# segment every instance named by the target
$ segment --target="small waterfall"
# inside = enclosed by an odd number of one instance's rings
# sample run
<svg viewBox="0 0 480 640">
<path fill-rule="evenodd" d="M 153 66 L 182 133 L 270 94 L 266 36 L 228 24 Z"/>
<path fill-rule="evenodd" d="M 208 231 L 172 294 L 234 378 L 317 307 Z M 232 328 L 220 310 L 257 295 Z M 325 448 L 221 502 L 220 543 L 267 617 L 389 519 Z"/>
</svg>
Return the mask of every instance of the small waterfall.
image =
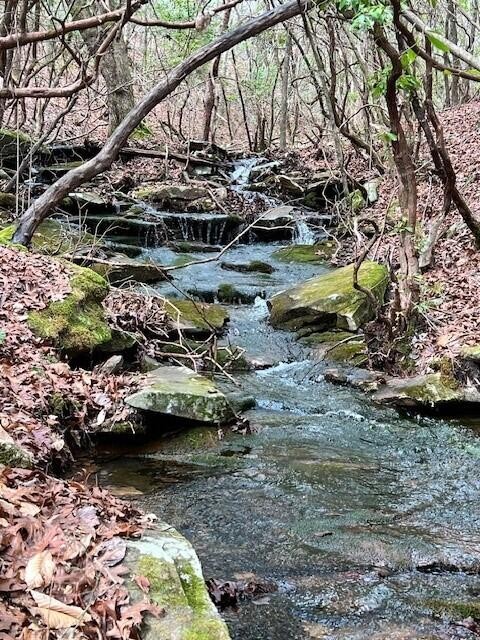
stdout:
<svg viewBox="0 0 480 640">
<path fill-rule="evenodd" d="M 295 220 L 296 226 L 294 237 L 294 243 L 302 245 L 314 245 L 317 239 L 316 233 L 312 230 L 308 224 L 304 219 L 299 218 Z"/>
<path fill-rule="evenodd" d="M 234 169 L 230 177 L 232 183 L 237 185 L 242 186 L 246 185 L 249 181 L 251 172 L 254 167 L 265 159 L 253 157 L 255 158 L 248 158 L 239 160 L 234 163 Z"/>
</svg>

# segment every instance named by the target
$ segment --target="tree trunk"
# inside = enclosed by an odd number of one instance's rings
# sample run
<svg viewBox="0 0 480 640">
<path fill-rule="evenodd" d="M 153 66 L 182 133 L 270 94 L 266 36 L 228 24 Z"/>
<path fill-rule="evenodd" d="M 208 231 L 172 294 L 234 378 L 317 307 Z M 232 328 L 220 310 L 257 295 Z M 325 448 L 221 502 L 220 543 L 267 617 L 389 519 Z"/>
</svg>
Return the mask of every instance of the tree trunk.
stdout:
<svg viewBox="0 0 480 640">
<path fill-rule="evenodd" d="M 280 119 L 279 146 L 281 150 L 285 150 L 287 146 L 288 116 L 288 99 L 290 75 L 290 69 L 292 50 L 292 39 L 289 33 L 287 33 L 287 37 L 284 58 L 282 68 L 281 102 L 280 113 Z"/>
<path fill-rule="evenodd" d="M 132 64 L 123 34 L 121 32 L 112 42 L 103 57 L 100 67 L 100 71 L 107 90 L 107 103 L 109 118 L 109 133 L 113 132 L 135 105 L 135 99 L 133 89 L 133 75 Z M 74 3 L 72 10 L 73 15 L 78 19 L 92 17 L 104 9 L 98 0 L 92 4 L 82 3 Z M 99 29 L 89 29 L 81 32 L 82 37 L 90 53 L 94 54 L 98 40 Z M 109 0 L 109 9 L 117 9 L 120 4 L 118 0 Z"/>
</svg>

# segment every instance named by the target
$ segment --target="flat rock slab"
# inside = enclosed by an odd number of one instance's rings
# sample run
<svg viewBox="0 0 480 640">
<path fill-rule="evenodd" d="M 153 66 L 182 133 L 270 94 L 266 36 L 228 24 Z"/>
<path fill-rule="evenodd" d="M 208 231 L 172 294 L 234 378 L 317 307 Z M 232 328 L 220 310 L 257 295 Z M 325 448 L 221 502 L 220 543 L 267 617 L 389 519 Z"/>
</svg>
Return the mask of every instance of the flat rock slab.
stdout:
<svg viewBox="0 0 480 640">
<path fill-rule="evenodd" d="M 126 398 L 126 403 L 130 406 L 140 410 L 158 413 L 199 422 L 220 425 L 232 421 L 235 417 L 233 409 L 223 393 L 219 391 L 213 382 L 207 378 L 183 366 L 165 366 L 152 371 L 148 376 L 149 384 L 145 388 Z"/>
<path fill-rule="evenodd" d="M 173 528 L 166 524 L 158 524 L 149 536 L 144 536 L 141 540 L 128 542 L 126 561 L 130 571 L 130 576 L 127 583 L 133 603 L 144 601 L 144 596 L 133 579 L 134 576 L 143 576 L 150 582 L 149 598 L 164 610 L 164 614 L 158 618 L 148 615 L 142 631 L 142 640 L 230 640 L 228 629 L 211 600 L 205 585 L 201 564 L 191 544 Z"/>
<path fill-rule="evenodd" d="M 351 331 L 356 331 L 366 322 L 373 318 L 374 310 L 365 293 L 356 290 L 353 285 L 353 264 L 306 281 L 274 296 L 269 302 L 271 313 L 270 322 L 275 328 L 299 331 L 304 326 L 316 325 L 325 331 L 334 328 Z M 382 304 L 388 283 L 388 272 L 385 266 L 372 261 L 362 263 L 358 276 L 359 284 L 372 292 L 378 302 Z"/>
</svg>

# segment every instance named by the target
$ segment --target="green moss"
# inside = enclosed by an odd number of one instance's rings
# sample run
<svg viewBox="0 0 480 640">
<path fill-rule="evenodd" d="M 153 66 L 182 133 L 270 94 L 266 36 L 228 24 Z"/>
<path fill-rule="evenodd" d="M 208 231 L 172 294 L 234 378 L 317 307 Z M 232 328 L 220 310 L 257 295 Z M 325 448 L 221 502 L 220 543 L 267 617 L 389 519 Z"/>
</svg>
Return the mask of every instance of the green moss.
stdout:
<svg viewBox="0 0 480 640">
<path fill-rule="evenodd" d="M 468 602 L 463 602 L 452 600 L 434 599 L 430 599 L 425 602 L 426 607 L 437 613 L 451 617 L 460 619 L 471 618 L 478 620 L 480 619 L 480 601 Z"/>
<path fill-rule="evenodd" d="M 32 246 L 35 251 L 49 255 L 61 255 L 65 253 L 69 253 L 81 246 L 92 245 L 96 242 L 94 236 L 86 232 L 71 229 L 55 220 L 45 220 L 39 227 L 35 233 L 32 240 Z"/>
<path fill-rule="evenodd" d="M 50 303 L 48 307 L 40 311 L 31 313 L 28 321 L 31 328 L 39 337 L 53 340 L 59 348 L 73 354 L 91 351 L 95 348 L 110 341 L 112 337 L 111 331 L 106 321 L 101 302 L 108 292 L 108 286 L 105 280 L 91 270 L 73 265 L 69 265 L 69 269 L 73 274 L 70 280 L 71 293 L 62 300 Z"/>
<path fill-rule="evenodd" d="M 7 245 L 11 243 L 12 238 L 15 231 L 15 225 L 10 225 L 0 230 L 0 245 Z"/>
<path fill-rule="evenodd" d="M 228 283 L 223 283 L 218 286 L 217 296 L 219 302 L 223 302 L 229 304 L 234 304 L 241 300 L 241 293 L 232 285 Z"/>
<path fill-rule="evenodd" d="M 156 604 L 170 608 L 179 607 L 185 607 L 187 604 L 187 600 L 183 591 L 174 567 L 171 563 L 162 560 L 151 555 L 141 555 L 138 562 L 138 574 L 147 578 L 150 584 L 150 589 L 149 594 L 151 598 Z"/>
<path fill-rule="evenodd" d="M 210 618 L 206 619 L 194 620 L 188 629 L 184 633 L 182 640 L 228 640 L 228 635 L 223 621 Z"/>
<path fill-rule="evenodd" d="M 366 204 L 365 199 L 360 189 L 357 189 L 349 194 L 349 201 L 351 209 L 353 213 L 358 213 L 364 208 Z"/>
<path fill-rule="evenodd" d="M 279 261 L 290 263 L 294 262 L 299 263 L 322 263 L 329 260 L 332 256 L 336 248 L 336 244 L 331 241 L 324 241 L 314 245 L 294 245 L 282 248 L 274 252 L 272 256 Z"/>
<path fill-rule="evenodd" d="M 479 344 L 471 346 L 466 346 L 462 347 L 460 354 L 462 358 L 475 362 L 480 362 L 480 346 Z"/>
<path fill-rule="evenodd" d="M 252 272 L 255 273 L 260 273 L 269 275 L 274 273 L 275 269 L 269 264 L 265 262 L 258 260 L 253 260 L 247 263 L 235 263 L 225 262 L 221 263 L 221 267 L 226 270 L 241 272 L 246 273 Z"/>
<path fill-rule="evenodd" d="M 16 207 L 16 196 L 10 193 L 0 192 L 0 208 L 8 210 L 14 210 Z"/>
<path fill-rule="evenodd" d="M 219 330 L 223 328 L 229 317 L 227 311 L 219 305 L 196 302 L 188 300 L 172 300 L 167 301 L 166 312 L 173 322 L 181 321 L 179 322 L 189 324 L 194 328 L 207 330 L 213 327 L 214 330 Z"/>
<path fill-rule="evenodd" d="M 299 336 L 300 340 L 299 340 L 302 344 L 311 345 L 319 345 L 327 343 L 332 343 L 339 342 L 348 338 L 352 336 L 351 332 L 331 331 L 327 331 L 323 332 L 317 332 L 307 335 Z M 297 335 L 301 333 L 300 330 Z"/>
<path fill-rule="evenodd" d="M 111 339 L 104 343 L 98 346 L 98 350 L 104 353 L 110 353 L 114 354 L 121 353 L 130 349 L 141 343 L 141 337 L 136 334 L 113 328 L 111 331 Z"/>
<path fill-rule="evenodd" d="M 335 346 L 329 350 L 326 355 L 326 359 L 337 362 L 346 363 L 356 366 L 360 366 L 364 364 L 368 361 L 366 346 L 363 340 L 357 341 L 352 340 L 347 342 L 342 343 Z"/>
<path fill-rule="evenodd" d="M 192 610 L 195 616 L 201 616 L 209 612 L 211 606 L 211 602 L 203 580 L 194 570 L 190 564 L 185 563 L 177 567 L 182 586 L 188 605 Z"/>
<path fill-rule="evenodd" d="M 33 468 L 33 459 L 28 453 L 19 447 L 12 443 L 0 443 L 0 465 L 4 465 L 10 467 Z"/>
</svg>

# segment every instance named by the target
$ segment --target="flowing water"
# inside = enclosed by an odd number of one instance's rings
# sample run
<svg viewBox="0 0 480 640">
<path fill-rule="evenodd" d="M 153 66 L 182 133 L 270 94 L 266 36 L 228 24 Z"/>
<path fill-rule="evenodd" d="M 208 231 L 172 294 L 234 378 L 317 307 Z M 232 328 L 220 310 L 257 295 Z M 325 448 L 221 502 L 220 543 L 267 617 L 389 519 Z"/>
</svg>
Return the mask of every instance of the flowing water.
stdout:
<svg viewBox="0 0 480 640">
<path fill-rule="evenodd" d="M 480 447 L 475 430 L 440 418 L 406 417 L 374 405 L 359 392 L 329 384 L 323 378 L 324 366 L 288 334 L 271 329 L 265 301 L 258 296 L 253 304 L 231 307 L 230 341 L 245 348 L 249 354 L 272 360 L 274 367 L 236 377 L 241 389 L 256 398 L 257 407 L 246 414 L 255 430 L 251 436 L 201 427 L 184 429 L 134 449 L 103 451 L 99 459 L 99 482 L 131 496 L 142 507 L 174 525 L 192 541 L 203 564 L 205 576 L 232 580 L 250 574 L 275 581 L 279 590 L 224 612 L 233 640 L 290 640 L 316 638 L 344 640 L 456 639 L 478 637 L 457 622 L 470 614 L 467 605 L 478 606 L 480 595 Z M 237 246 L 224 257 L 233 263 L 254 259 L 270 262 L 277 270 L 271 275 L 224 271 L 217 262 L 193 266 L 176 272 L 175 287 L 163 283 L 158 289 L 169 294 L 183 289 L 215 291 L 219 284 L 227 282 L 267 297 L 291 284 L 322 272 L 323 266 L 281 264 L 270 255 L 279 247 L 273 245 Z M 151 249 L 147 255 L 162 265 L 175 261 L 175 254 L 163 249 Z M 239 169 L 238 180 L 245 178 Z"/>
<path fill-rule="evenodd" d="M 279 363 L 272 368 L 238 377 L 241 388 L 256 398 L 257 408 L 246 414 L 256 429 L 253 435 L 243 436 L 226 432 L 220 440 L 216 430 L 198 428 L 155 441 L 142 449 L 107 454 L 100 465 L 100 481 L 105 485 L 135 488 L 145 495 L 135 498 L 141 506 L 176 526 L 192 541 L 202 561 L 206 576 L 230 579 L 250 573 L 276 581 L 279 591 L 225 613 L 234 640 L 273 640 L 317 638 L 451 638 L 472 637 L 467 629 L 451 624 L 448 616 L 436 615 L 458 601 L 475 602 L 480 594 L 480 520 L 479 445 L 474 431 L 440 419 L 399 417 L 394 411 L 373 406 L 364 395 L 324 382 L 321 367 L 289 335 L 269 328 L 265 301 L 258 299 L 255 304 L 231 308 L 230 340 L 254 355 L 266 356 Z M 289 282 L 311 276 L 318 268 L 277 264 L 270 292 Z M 219 265 L 204 265 L 205 272 L 190 266 L 181 278 L 218 279 Z M 274 247 L 238 247 L 237 252 L 254 251 L 264 259 Z M 251 279 L 252 274 L 228 274 Z M 166 255 L 150 254 L 163 262 Z M 465 617 L 453 611 L 453 620 Z"/>
</svg>

